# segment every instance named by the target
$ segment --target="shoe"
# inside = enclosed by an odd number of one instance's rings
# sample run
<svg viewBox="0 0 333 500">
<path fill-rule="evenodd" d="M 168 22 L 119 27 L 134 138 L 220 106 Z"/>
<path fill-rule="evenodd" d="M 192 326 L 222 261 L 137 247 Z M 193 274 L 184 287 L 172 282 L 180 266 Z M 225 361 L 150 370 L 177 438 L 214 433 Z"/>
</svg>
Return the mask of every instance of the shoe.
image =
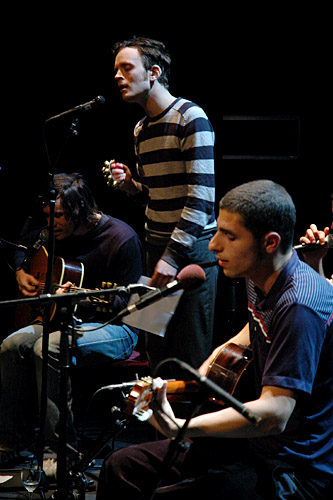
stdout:
<svg viewBox="0 0 333 500">
<path fill-rule="evenodd" d="M 0 465 L 1 467 L 10 465 L 15 458 L 17 457 L 17 453 L 14 449 L 3 446 L 0 446 Z"/>
<path fill-rule="evenodd" d="M 43 470 L 46 478 L 50 484 L 53 484 L 57 482 L 57 459 L 55 458 L 44 458 L 43 461 Z M 66 461 L 66 465 L 67 471 L 69 471 L 71 467 L 71 463 L 69 459 L 67 457 Z"/>
<path fill-rule="evenodd" d="M 46 478 L 50 484 L 56 483 L 57 479 L 57 460 L 54 458 L 48 458 L 43 460 L 43 469 Z"/>
</svg>

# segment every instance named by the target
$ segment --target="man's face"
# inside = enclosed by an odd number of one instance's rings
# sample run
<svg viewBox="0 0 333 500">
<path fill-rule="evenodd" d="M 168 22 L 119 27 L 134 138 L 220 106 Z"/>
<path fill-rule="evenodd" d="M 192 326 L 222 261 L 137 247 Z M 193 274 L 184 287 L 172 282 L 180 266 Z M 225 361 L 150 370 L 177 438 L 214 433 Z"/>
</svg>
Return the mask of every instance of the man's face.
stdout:
<svg viewBox="0 0 333 500">
<path fill-rule="evenodd" d="M 209 250 L 215 253 L 218 259 L 219 266 L 222 268 L 225 275 L 230 278 L 238 278 L 243 277 L 250 278 L 256 281 L 255 277 L 260 270 L 261 254 L 258 243 L 254 238 L 251 232 L 244 227 L 242 218 L 239 214 L 230 212 L 224 209 L 219 212 L 217 232 L 209 243 Z"/>
<path fill-rule="evenodd" d="M 73 222 L 65 218 L 61 203 L 59 199 L 56 199 L 55 205 L 54 224 L 54 232 L 56 240 L 63 240 L 73 234 L 74 230 L 75 230 L 75 226 Z M 50 207 L 46 205 L 43 209 L 43 212 L 46 218 L 48 225 L 50 221 Z"/>
<path fill-rule="evenodd" d="M 146 70 L 143 65 L 142 58 L 137 48 L 131 47 L 127 47 L 121 50 L 120 50 L 115 59 L 115 79 L 122 96 L 123 100 L 130 102 L 135 102 L 141 104 L 144 102 L 151 88 L 151 84 L 149 78 L 149 71 Z"/>
</svg>

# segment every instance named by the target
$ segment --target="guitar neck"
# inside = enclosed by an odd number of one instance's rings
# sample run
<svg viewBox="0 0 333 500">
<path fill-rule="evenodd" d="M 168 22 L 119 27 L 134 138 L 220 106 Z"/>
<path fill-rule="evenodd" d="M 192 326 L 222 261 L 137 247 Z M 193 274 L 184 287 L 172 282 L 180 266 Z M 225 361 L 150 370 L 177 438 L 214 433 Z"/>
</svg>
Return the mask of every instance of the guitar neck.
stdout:
<svg viewBox="0 0 333 500">
<path fill-rule="evenodd" d="M 252 351 L 247 347 L 230 343 L 219 350 L 207 373 L 207 377 L 213 382 L 232 395 L 238 383 L 241 376 L 252 360 Z M 146 377 L 136 383 L 127 398 L 127 402 L 126 413 L 139 417 L 139 415 L 147 415 L 143 418 L 149 418 L 149 408 L 153 395 L 153 379 L 150 377 Z M 191 400 L 191 394 L 198 392 L 200 385 L 197 381 L 193 381 L 172 380 L 167 382 L 167 396 L 169 401 L 180 401 Z M 214 398 L 208 399 L 221 407 L 225 406 L 225 403 Z"/>
<path fill-rule="evenodd" d="M 174 380 L 176 381 L 171 380 L 173 381 L 167 381 L 167 393 L 168 395 L 177 394 L 184 394 L 196 392 L 199 390 L 199 384 L 195 381 L 194 380 L 190 381 Z"/>
</svg>

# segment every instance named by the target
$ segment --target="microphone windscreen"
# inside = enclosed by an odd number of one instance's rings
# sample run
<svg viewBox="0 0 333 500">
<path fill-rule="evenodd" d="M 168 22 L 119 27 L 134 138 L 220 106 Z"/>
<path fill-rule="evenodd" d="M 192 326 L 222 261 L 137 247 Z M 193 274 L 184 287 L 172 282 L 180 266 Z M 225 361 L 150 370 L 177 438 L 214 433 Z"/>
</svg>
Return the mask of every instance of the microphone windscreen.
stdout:
<svg viewBox="0 0 333 500">
<path fill-rule="evenodd" d="M 104 104 L 105 102 L 105 98 L 102 96 L 100 95 L 96 97 L 96 102 L 100 104 Z"/>
<path fill-rule="evenodd" d="M 184 290 L 193 290 L 197 288 L 202 285 L 206 278 L 205 272 L 200 266 L 195 264 L 191 264 L 182 269 L 177 276 L 177 278 L 180 282 Z"/>
<path fill-rule="evenodd" d="M 47 228 L 43 228 L 45 229 L 42 229 L 39 236 L 41 240 L 47 242 L 49 239 L 49 229 Z"/>
</svg>

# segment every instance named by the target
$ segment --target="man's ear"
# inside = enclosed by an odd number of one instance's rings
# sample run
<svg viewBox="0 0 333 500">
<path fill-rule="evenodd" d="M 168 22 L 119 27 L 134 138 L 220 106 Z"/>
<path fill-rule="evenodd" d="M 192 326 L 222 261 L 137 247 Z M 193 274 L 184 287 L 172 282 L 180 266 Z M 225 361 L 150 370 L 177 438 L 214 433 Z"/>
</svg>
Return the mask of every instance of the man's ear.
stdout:
<svg viewBox="0 0 333 500">
<path fill-rule="evenodd" d="M 279 245 L 281 240 L 281 236 L 278 233 L 274 232 L 270 232 L 265 235 L 264 240 L 264 247 L 267 253 L 273 253 L 277 249 Z"/>
<path fill-rule="evenodd" d="M 160 66 L 158 65 L 153 65 L 150 69 L 150 80 L 153 81 L 158 80 L 162 73 L 162 70 Z"/>
</svg>

